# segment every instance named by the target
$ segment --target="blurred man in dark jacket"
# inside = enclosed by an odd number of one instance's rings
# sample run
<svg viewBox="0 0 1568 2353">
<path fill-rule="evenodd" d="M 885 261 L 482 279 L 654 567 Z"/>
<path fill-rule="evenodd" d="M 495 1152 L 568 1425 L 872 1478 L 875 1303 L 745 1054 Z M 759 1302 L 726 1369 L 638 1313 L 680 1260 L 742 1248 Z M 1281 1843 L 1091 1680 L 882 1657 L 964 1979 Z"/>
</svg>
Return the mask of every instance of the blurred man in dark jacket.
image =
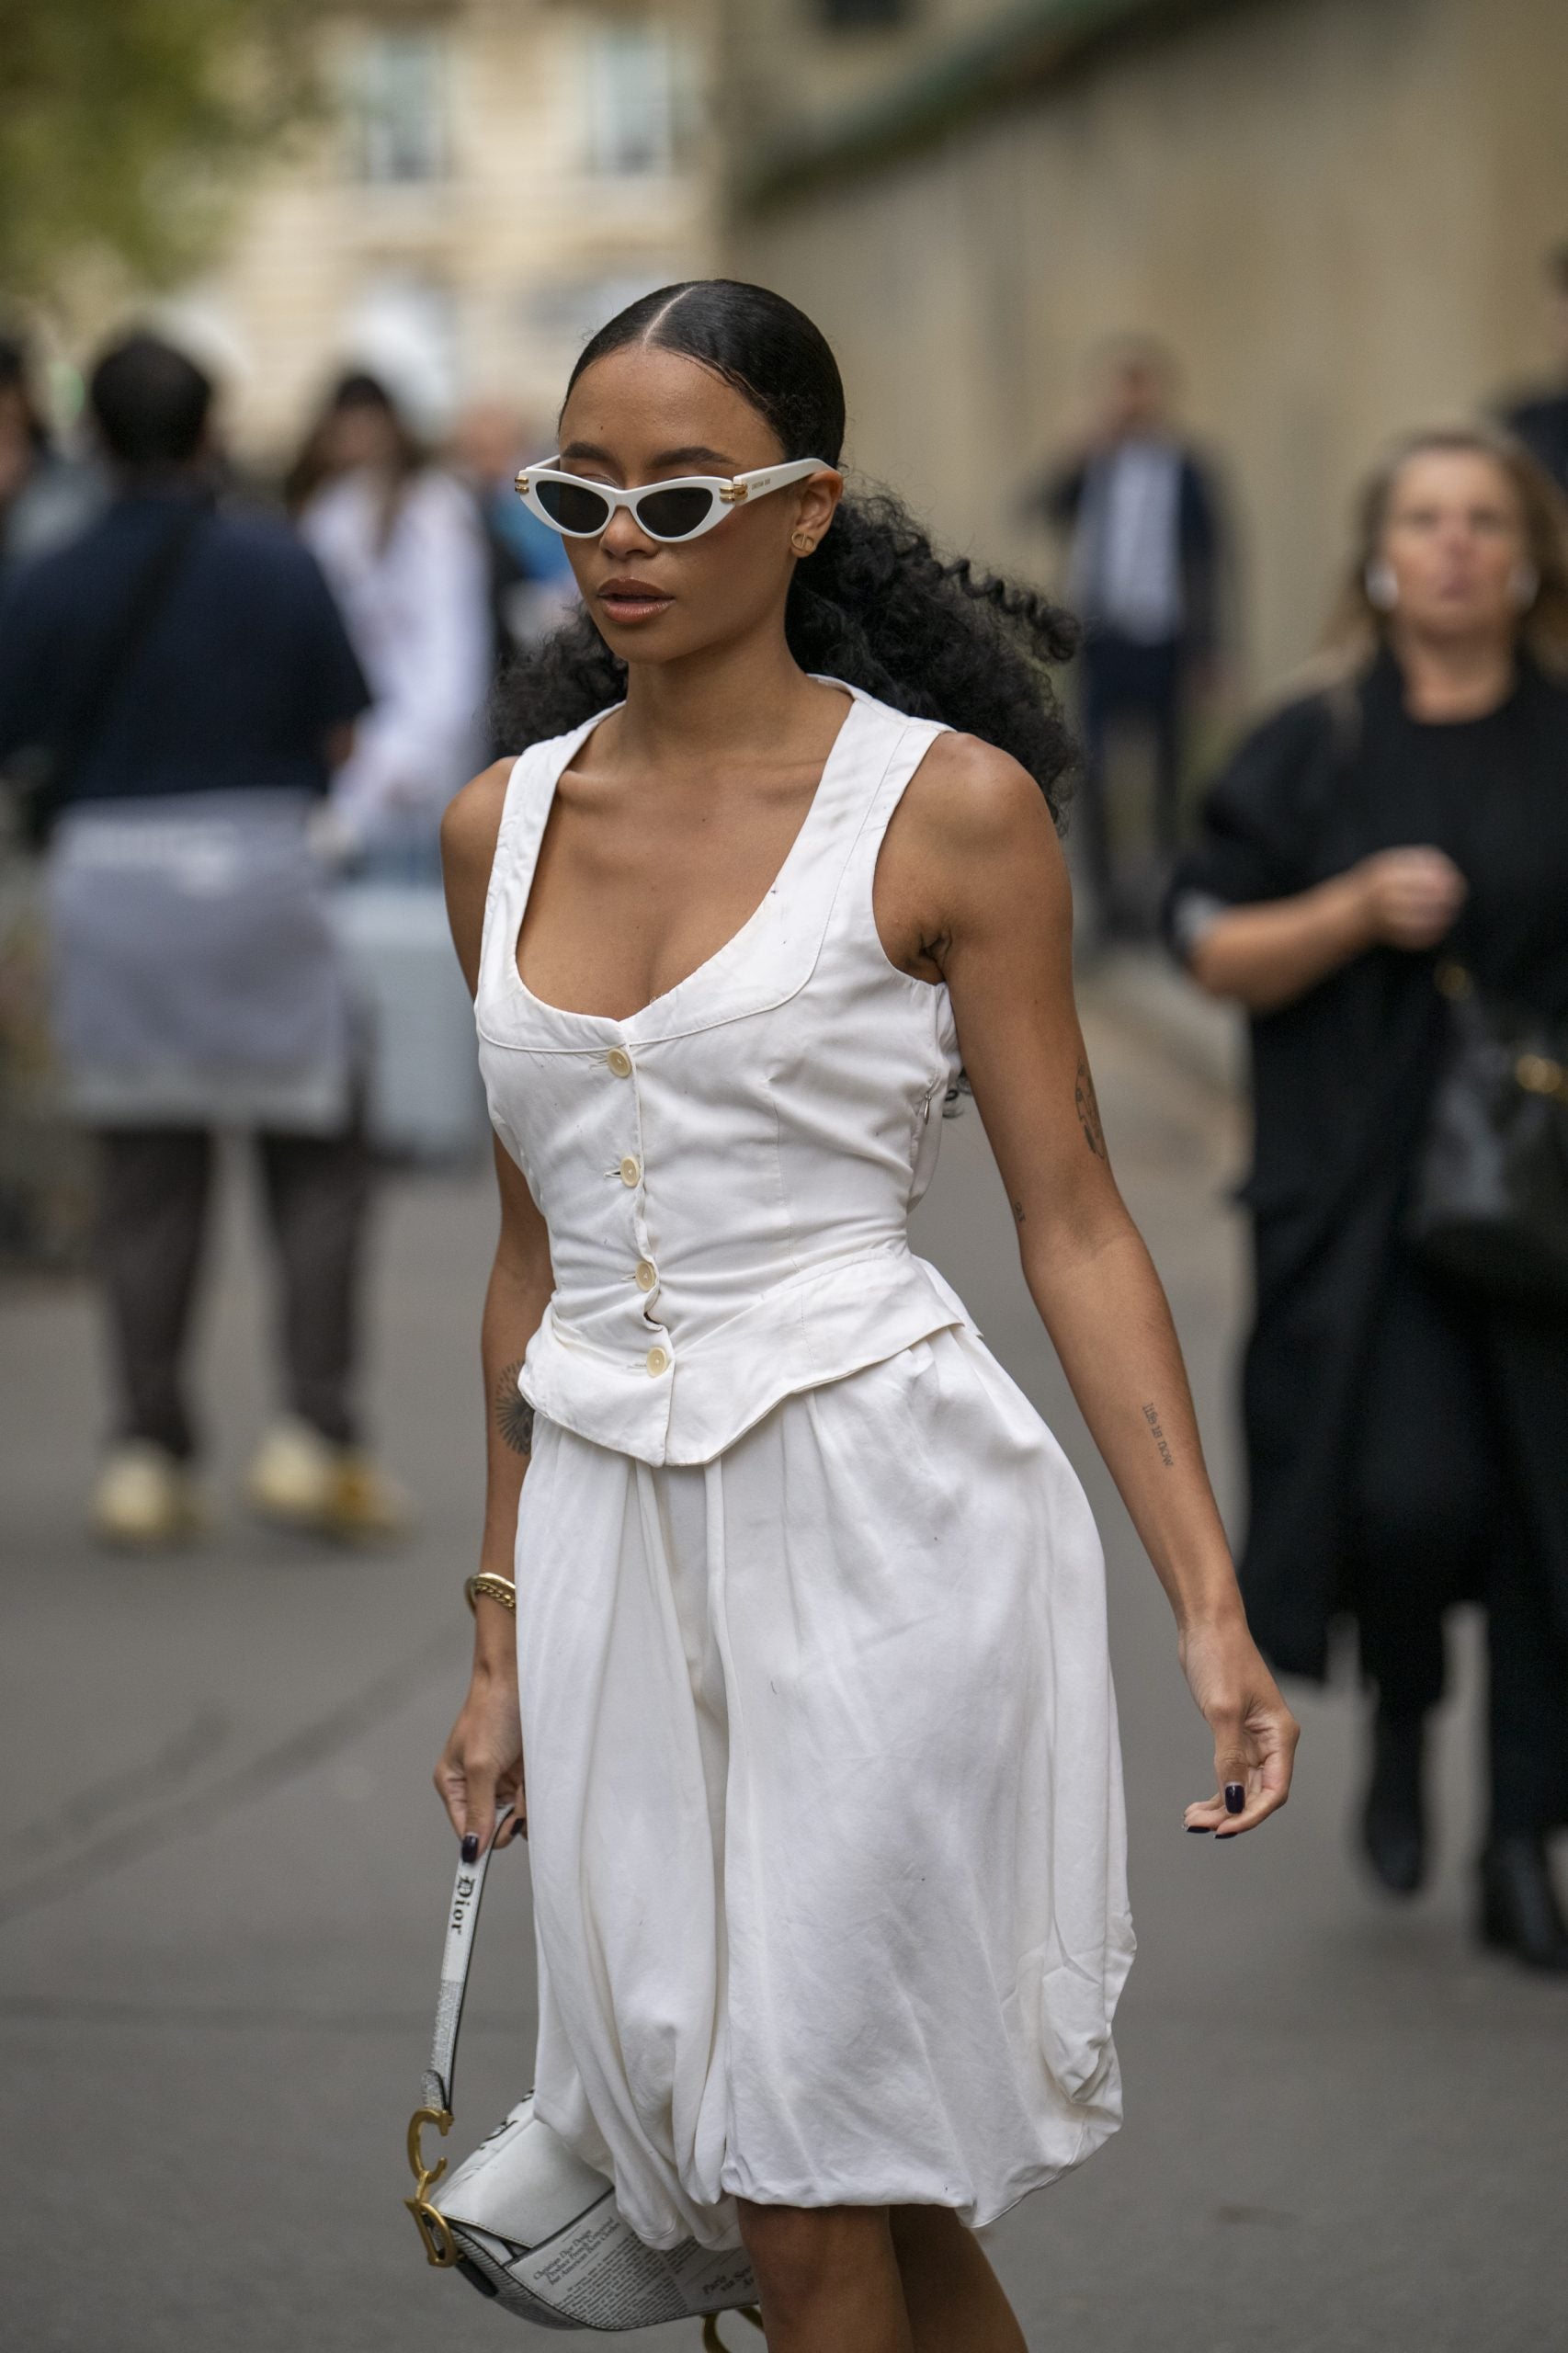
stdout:
<svg viewBox="0 0 1568 2353">
<path fill-rule="evenodd" d="M 187 357 L 153 337 L 138 335 L 106 353 L 93 374 L 89 404 L 118 494 L 81 538 L 12 571 L 0 603 L 0 756 L 47 820 L 54 1018 L 73 1108 L 100 1142 L 99 1245 L 117 1394 L 116 1426 L 92 1503 L 94 1529 L 108 1541 L 154 1547 L 187 1537 L 202 1518 L 192 1472 L 199 1437 L 187 1392 L 187 1343 L 210 1192 L 214 1130 L 239 1126 L 256 1136 L 278 1267 L 284 1412 L 251 1464 L 248 1500 L 267 1516 L 349 1537 L 389 1529 L 401 1517 L 395 1499 L 358 1450 L 355 1400 L 358 1271 L 369 1187 L 369 1158 L 356 1120 L 350 1006 L 306 823 L 370 697 L 316 561 L 282 526 L 222 512 L 211 489 L 207 429 L 213 386 Z"/>
<path fill-rule="evenodd" d="M 1504 422 L 1525 444 L 1566 494 L 1568 490 L 1568 244 L 1562 244 L 1551 255 L 1548 265 L 1552 292 L 1552 320 L 1557 353 L 1556 382 L 1540 388 L 1527 397 L 1504 405 Z"/>
<path fill-rule="evenodd" d="M 1080 671 L 1085 761 L 1078 804 L 1087 870 L 1101 935 L 1146 929 L 1128 900 L 1113 849 L 1106 779 L 1106 744 L 1112 730 L 1129 724 L 1148 735 L 1153 755 L 1153 836 L 1166 864 L 1176 847 L 1184 722 L 1195 687 L 1219 651 L 1219 587 L 1224 555 L 1219 505 L 1211 472 L 1178 434 L 1173 419 L 1174 364 L 1161 347 L 1141 338 L 1119 341 L 1101 356 L 1096 368 L 1096 426 L 1088 449 L 1048 475 L 1030 501 L 1032 510 L 1070 538 L 1067 598 L 1086 626 Z"/>
</svg>

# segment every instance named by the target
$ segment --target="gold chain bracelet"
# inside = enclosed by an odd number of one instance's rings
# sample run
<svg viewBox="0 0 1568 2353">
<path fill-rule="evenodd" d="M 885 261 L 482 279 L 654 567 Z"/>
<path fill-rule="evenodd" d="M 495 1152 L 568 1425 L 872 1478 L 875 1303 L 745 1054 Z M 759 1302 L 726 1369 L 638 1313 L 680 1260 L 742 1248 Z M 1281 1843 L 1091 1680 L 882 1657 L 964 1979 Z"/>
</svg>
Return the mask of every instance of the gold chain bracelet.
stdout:
<svg viewBox="0 0 1568 2353">
<path fill-rule="evenodd" d="M 482 1597 L 495 1600 L 515 1616 L 517 1608 L 516 1588 L 513 1581 L 497 1574 L 485 1572 L 472 1575 L 466 1579 L 463 1590 L 471 1612 L 476 1612 L 477 1599 Z"/>
</svg>

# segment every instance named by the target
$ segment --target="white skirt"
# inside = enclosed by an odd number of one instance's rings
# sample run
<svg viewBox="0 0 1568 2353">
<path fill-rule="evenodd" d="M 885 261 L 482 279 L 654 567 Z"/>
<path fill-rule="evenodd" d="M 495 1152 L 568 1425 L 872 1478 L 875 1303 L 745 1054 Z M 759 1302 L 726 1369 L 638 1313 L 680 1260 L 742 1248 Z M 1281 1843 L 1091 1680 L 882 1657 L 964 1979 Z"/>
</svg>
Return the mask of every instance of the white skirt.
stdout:
<svg viewBox="0 0 1568 2353">
<path fill-rule="evenodd" d="M 978 2226 L 1085 2157 L 1120 2121 L 1120 2086 L 1109 2023 L 1134 1950 L 1125 1888 L 1125 1832 L 1100 1547 L 1083 1490 L 1051 1434 L 971 1330 L 955 1326 L 852 1377 L 786 1400 L 727 1451 L 705 1466 L 653 1468 L 540 1421 L 520 1513 L 517 1561 L 520 1682 L 540 1979 L 536 2110 L 614 2184 L 620 2211 L 645 2243 L 735 2244 L 734 2197 L 777 2205 L 935 2203 Z"/>
</svg>

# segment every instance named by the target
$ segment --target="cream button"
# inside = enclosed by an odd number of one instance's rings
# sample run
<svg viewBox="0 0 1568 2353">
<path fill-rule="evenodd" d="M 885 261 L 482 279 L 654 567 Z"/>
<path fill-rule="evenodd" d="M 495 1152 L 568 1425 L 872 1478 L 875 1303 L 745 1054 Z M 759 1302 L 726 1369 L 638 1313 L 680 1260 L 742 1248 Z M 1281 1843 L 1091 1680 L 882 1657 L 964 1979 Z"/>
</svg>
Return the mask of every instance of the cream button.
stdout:
<svg viewBox="0 0 1568 2353">
<path fill-rule="evenodd" d="M 641 1291 L 651 1292 L 657 1283 L 657 1271 L 652 1261 L 645 1258 L 639 1261 L 635 1269 L 635 1281 Z"/>
<path fill-rule="evenodd" d="M 655 1346 L 647 1352 L 646 1361 L 647 1370 L 651 1375 L 659 1376 L 669 1369 L 670 1356 L 663 1347 Z"/>
<path fill-rule="evenodd" d="M 621 1159 L 619 1167 L 619 1174 L 623 1184 L 630 1188 L 637 1185 L 641 1178 L 642 1169 L 640 1162 L 635 1156 L 628 1155 Z"/>
<path fill-rule="evenodd" d="M 611 1074 L 619 1078 L 625 1078 L 631 1075 L 633 1067 L 631 1056 L 623 1048 L 618 1046 L 610 1050 L 607 1057 L 608 1067 Z"/>
</svg>

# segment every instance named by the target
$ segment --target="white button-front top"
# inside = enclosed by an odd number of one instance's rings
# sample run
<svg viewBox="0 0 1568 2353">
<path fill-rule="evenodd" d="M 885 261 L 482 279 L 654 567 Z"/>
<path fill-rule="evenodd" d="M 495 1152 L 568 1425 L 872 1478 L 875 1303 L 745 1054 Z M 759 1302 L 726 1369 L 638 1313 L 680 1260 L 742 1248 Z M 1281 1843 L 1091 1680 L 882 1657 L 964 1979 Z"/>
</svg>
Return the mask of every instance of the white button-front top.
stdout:
<svg viewBox="0 0 1568 2353">
<path fill-rule="evenodd" d="M 909 1252 L 906 1218 L 935 1165 L 942 1093 L 957 1070 L 957 1043 L 947 990 L 897 972 L 881 948 L 871 905 L 876 853 L 900 796 L 939 729 L 855 692 L 805 821 L 775 882 L 743 928 L 699 970 L 627 1020 L 564 1011 L 537 1000 L 519 979 L 516 953 L 534 868 L 559 778 L 596 722 L 532 747 L 515 763 L 501 825 L 485 920 L 476 1016 L 491 1117 L 547 1222 L 556 1290 L 527 1354 L 520 1386 L 540 1413 L 588 1438 L 653 1463 L 710 1461 L 784 1396 L 844 1376 L 968 1318 L 942 1277 Z"/>
</svg>

